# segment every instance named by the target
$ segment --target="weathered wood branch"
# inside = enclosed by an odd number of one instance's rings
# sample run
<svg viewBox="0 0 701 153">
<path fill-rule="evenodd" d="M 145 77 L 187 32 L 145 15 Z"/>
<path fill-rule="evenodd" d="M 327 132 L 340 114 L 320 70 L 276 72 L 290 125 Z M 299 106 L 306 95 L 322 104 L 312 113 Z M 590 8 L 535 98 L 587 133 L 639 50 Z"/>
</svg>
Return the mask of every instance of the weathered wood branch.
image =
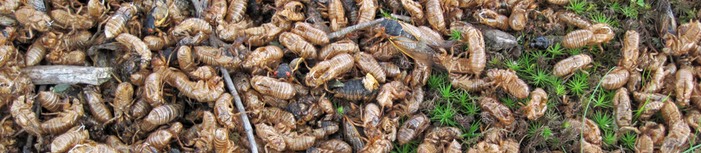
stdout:
<svg viewBox="0 0 701 153">
<path fill-rule="evenodd" d="M 112 69 L 111 67 L 93 67 L 79 66 L 57 65 L 51 65 L 49 66 L 36 66 L 23 68 L 21 71 L 29 76 L 35 85 L 50 84 L 82 84 L 99 85 L 111 79 Z"/>
</svg>

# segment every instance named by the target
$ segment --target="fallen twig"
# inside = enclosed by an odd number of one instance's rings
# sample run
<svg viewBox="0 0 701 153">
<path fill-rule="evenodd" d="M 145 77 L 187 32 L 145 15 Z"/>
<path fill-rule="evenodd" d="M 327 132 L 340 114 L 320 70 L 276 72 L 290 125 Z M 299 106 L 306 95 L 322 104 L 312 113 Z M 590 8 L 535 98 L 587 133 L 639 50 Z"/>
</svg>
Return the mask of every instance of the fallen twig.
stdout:
<svg viewBox="0 0 701 153">
<path fill-rule="evenodd" d="M 405 15 L 391 14 L 390 15 L 391 17 L 407 22 L 411 22 L 411 20 L 412 22 L 411 17 Z"/>
<path fill-rule="evenodd" d="M 227 87 L 234 98 L 235 104 L 239 112 L 246 112 L 244 107 L 241 101 L 241 99 L 237 92 L 237 90 L 233 84 L 232 80 L 229 74 L 227 69 L 221 67 L 219 68 L 224 78 Z M 240 117 L 242 118 L 244 124 L 244 128 L 251 147 L 251 152 L 254 153 L 258 153 L 257 146 L 257 144 L 255 140 L 252 127 L 247 115 L 247 113 L 240 113 Z"/>
<path fill-rule="evenodd" d="M 368 22 L 366 22 L 358 24 L 344 28 L 332 33 L 328 34 L 329 39 L 332 39 L 340 37 L 357 30 L 364 29 L 368 27 L 376 25 L 385 20 L 385 18 L 381 18 Z"/>
<path fill-rule="evenodd" d="M 82 84 L 99 85 L 111 79 L 112 69 L 111 67 L 93 67 L 79 66 L 57 65 L 53 65 L 49 66 L 39 66 L 27 67 L 20 70 L 29 76 L 35 85 L 52 84 Z"/>
</svg>

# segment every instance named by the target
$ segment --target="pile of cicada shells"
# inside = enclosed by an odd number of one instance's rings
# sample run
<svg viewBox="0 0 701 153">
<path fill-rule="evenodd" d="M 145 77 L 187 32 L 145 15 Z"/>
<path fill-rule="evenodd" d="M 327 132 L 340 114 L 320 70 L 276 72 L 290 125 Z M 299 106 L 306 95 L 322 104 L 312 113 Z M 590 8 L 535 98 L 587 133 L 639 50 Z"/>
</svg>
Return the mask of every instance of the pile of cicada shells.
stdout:
<svg viewBox="0 0 701 153">
<path fill-rule="evenodd" d="M 549 95 L 541 88 L 532 89 L 510 69 L 486 69 L 487 50 L 481 30 L 489 27 L 506 31 L 520 31 L 534 26 L 528 22 L 534 12 L 545 15 L 551 24 L 563 23 L 579 28 L 563 36 L 563 47 L 574 48 L 612 42 L 615 34 L 608 24 L 592 24 L 568 11 L 538 10 L 535 0 L 492 1 L 436 0 L 301 0 L 228 0 L 139 0 L 132 2 L 113 0 L 25 0 L 4 0 L 0 5 L 0 67 L 0 152 L 36 151 L 45 152 L 247 152 L 253 150 L 272 152 L 298 151 L 317 152 L 389 152 L 397 144 L 419 141 L 418 152 L 518 152 L 521 146 L 516 138 L 507 135 L 517 127 L 515 120 L 536 120 L 545 113 Z M 665 47 L 663 52 L 639 51 L 639 34 L 633 30 L 625 33 L 619 66 L 602 78 L 601 87 L 616 90 L 615 117 L 618 126 L 638 132 L 637 149 L 642 152 L 680 150 L 699 126 L 701 96 L 696 79 L 700 52 L 701 23 L 694 22 L 680 25 L 677 34 L 664 35 Z M 449 72 L 452 86 L 476 93 L 485 90 L 503 90 L 480 95 L 479 105 L 490 120 L 481 140 L 473 146 L 463 147 L 460 128 L 434 125 L 421 110 L 426 92 L 424 87 L 433 69 Z M 39 65 L 65 65 L 114 67 L 113 79 L 100 85 L 60 85 L 33 85 L 31 79 L 20 69 Z M 584 134 L 578 146 L 586 152 L 601 152 L 601 132 L 591 120 L 574 117 L 568 120 L 574 129 Z M 554 75 L 565 78 L 593 62 L 591 55 L 581 54 L 564 59 L 554 66 Z M 661 112 L 664 123 L 649 122 L 633 124 L 632 109 L 645 106 L 641 121 Z M 520 110 L 511 110 L 496 99 L 503 96 L 531 100 Z M 241 113 L 247 114 L 253 127 L 255 146 L 248 140 Z M 226 88 L 221 69 L 230 71 L 236 92 Z M 549 0 L 540 4 L 562 9 L 568 0 Z M 640 69 L 652 71 L 651 79 L 642 86 Z M 445 40 L 454 30 L 461 34 L 460 40 Z M 236 110 L 235 99 L 241 100 L 246 112 Z M 387 10 L 392 18 L 383 18 L 380 10 Z M 466 46 L 463 51 L 452 46 Z"/>
</svg>

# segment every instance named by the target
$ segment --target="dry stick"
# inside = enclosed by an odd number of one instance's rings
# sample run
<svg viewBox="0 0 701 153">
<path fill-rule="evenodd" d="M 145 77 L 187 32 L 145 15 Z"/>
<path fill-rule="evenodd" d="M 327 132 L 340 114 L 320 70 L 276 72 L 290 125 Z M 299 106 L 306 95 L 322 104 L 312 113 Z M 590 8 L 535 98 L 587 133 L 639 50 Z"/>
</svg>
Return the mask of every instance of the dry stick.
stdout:
<svg viewBox="0 0 701 153">
<path fill-rule="evenodd" d="M 99 85 L 111 79 L 112 69 L 111 67 L 94 67 L 82 66 L 60 65 L 44 65 L 40 66 L 25 67 L 21 69 L 22 73 L 27 74 L 35 85 L 54 84 L 84 84 Z"/>
<path fill-rule="evenodd" d="M 240 98 L 234 85 L 227 69 L 220 66 L 220 70 L 224 78 L 226 84 L 231 94 L 234 98 L 235 102 L 235 104 L 239 112 L 246 112 Z M 258 153 L 257 146 L 254 136 L 252 127 L 250 123 L 248 118 L 247 113 L 240 113 L 240 117 L 242 118 L 244 124 L 244 128 L 251 147 L 251 152 L 254 153 Z"/>
<path fill-rule="evenodd" d="M 383 21 L 385 20 L 385 18 L 381 18 L 368 22 L 366 22 L 358 24 L 344 28 L 332 33 L 328 34 L 329 39 L 332 39 L 340 37 L 352 32 L 355 31 L 362 29 L 378 24 Z"/>
<path fill-rule="evenodd" d="M 390 16 L 399 20 L 406 21 L 404 22 L 409 22 L 413 21 L 411 19 L 411 17 L 403 15 L 394 14 L 390 14 Z"/>
</svg>

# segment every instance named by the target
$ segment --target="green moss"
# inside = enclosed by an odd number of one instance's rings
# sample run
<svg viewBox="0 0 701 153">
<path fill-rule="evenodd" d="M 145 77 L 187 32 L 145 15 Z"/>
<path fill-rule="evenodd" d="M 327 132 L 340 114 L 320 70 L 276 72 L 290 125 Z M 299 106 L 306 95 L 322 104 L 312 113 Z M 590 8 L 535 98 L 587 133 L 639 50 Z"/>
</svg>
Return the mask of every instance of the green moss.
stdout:
<svg viewBox="0 0 701 153">
<path fill-rule="evenodd" d="M 429 78 L 427 83 L 429 87 L 429 89 L 434 90 L 440 89 L 438 88 L 449 84 L 448 78 L 447 74 L 432 74 Z"/>
<path fill-rule="evenodd" d="M 456 121 L 454 119 L 455 114 L 457 113 L 456 111 L 452 106 L 452 102 L 448 101 L 446 102 L 438 102 L 431 113 L 431 120 L 440 124 L 440 125 L 447 126 L 452 126 L 456 125 Z"/>
<path fill-rule="evenodd" d="M 449 40 L 453 40 L 457 41 L 458 40 L 462 40 L 462 33 L 460 31 L 456 30 L 451 30 L 451 31 L 450 35 Z"/>
<path fill-rule="evenodd" d="M 466 91 L 462 90 L 459 92 L 457 92 L 456 101 L 458 101 L 460 106 L 463 109 L 460 109 L 461 113 L 463 113 L 469 116 L 471 116 L 475 115 L 479 112 L 480 108 L 479 108 L 474 100 L 474 98 Z"/>
<path fill-rule="evenodd" d="M 568 6 L 566 6 L 566 9 L 570 10 L 578 14 L 581 14 L 587 10 L 589 5 L 587 1 L 585 0 L 570 0 L 570 2 Z"/>
<path fill-rule="evenodd" d="M 511 98 L 503 97 L 501 98 L 500 99 L 500 100 L 502 103 L 503 104 L 508 107 L 508 108 L 513 109 L 517 108 L 518 104 L 518 101 Z"/>
<path fill-rule="evenodd" d="M 628 6 L 620 8 L 620 12 L 625 16 L 632 19 L 638 19 L 639 12 L 637 8 L 632 6 Z"/>
<path fill-rule="evenodd" d="M 530 73 L 528 77 L 527 78 L 529 81 L 529 83 L 534 85 L 538 87 L 545 87 L 558 78 L 550 74 L 547 70 L 541 69 L 537 69 L 534 73 Z"/>
<path fill-rule="evenodd" d="M 596 95 L 592 102 L 593 102 L 593 107 L 596 108 L 612 108 L 613 106 L 613 102 L 612 104 L 613 97 L 615 94 L 615 92 L 606 90 L 601 90 L 598 92 L 592 94 L 596 94 Z"/>
<path fill-rule="evenodd" d="M 531 122 L 528 127 L 527 134 L 526 136 L 532 138 L 539 134 L 540 132 L 541 127 L 542 129 L 542 124 L 541 124 L 537 122 Z"/>
<path fill-rule="evenodd" d="M 593 121 L 598 125 L 600 129 L 605 130 L 610 130 L 614 129 L 613 124 L 614 120 L 612 116 L 610 114 L 599 111 L 597 111 L 593 116 Z"/>
<path fill-rule="evenodd" d="M 568 88 L 571 92 L 572 93 L 578 96 L 582 96 L 585 92 L 585 91 L 589 89 L 589 85 L 588 80 L 589 75 L 585 73 L 580 71 L 581 72 L 576 72 L 573 78 L 569 79 L 571 80 L 567 82 L 567 86 Z"/>
<path fill-rule="evenodd" d="M 443 98 L 444 100 L 448 100 L 454 97 L 455 97 L 455 92 L 453 90 L 451 85 L 447 85 L 443 84 L 445 85 L 441 85 L 438 87 L 438 91 L 442 99 Z"/>
<path fill-rule="evenodd" d="M 608 146 L 612 146 L 616 144 L 618 138 L 616 137 L 615 132 L 606 130 L 603 131 L 602 141 Z"/>
<path fill-rule="evenodd" d="M 542 137 L 546 140 L 549 140 L 553 134 L 553 132 L 548 126 L 544 126 L 540 133 Z"/>
<path fill-rule="evenodd" d="M 398 142 L 394 143 L 393 142 L 394 149 L 390 152 L 395 153 L 415 153 L 418 151 L 416 150 L 419 144 L 419 141 L 417 140 L 412 140 L 405 144 L 401 145 L 398 144 Z"/>
<path fill-rule="evenodd" d="M 464 131 L 462 135 L 463 138 L 467 140 L 473 139 L 479 137 L 480 135 L 479 131 L 480 123 L 479 121 L 474 121 L 476 122 L 471 123 L 469 127 L 465 127 Z"/>
<path fill-rule="evenodd" d="M 635 146 L 635 143 L 637 138 L 637 134 L 635 133 L 630 132 L 626 132 L 620 139 L 620 141 L 622 146 L 631 150 L 634 150 Z"/>
<path fill-rule="evenodd" d="M 562 48 L 560 43 L 556 43 L 556 44 L 549 47 L 548 47 L 546 51 L 551 54 L 551 58 L 555 58 L 557 57 L 565 54 L 564 52 L 564 48 Z"/>
<path fill-rule="evenodd" d="M 595 12 L 590 15 L 590 19 L 591 18 L 593 22 L 598 23 L 604 23 L 614 27 L 617 27 L 618 23 L 616 20 L 611 18 L 611 17 L 600 12 Z"/>
</svg>

